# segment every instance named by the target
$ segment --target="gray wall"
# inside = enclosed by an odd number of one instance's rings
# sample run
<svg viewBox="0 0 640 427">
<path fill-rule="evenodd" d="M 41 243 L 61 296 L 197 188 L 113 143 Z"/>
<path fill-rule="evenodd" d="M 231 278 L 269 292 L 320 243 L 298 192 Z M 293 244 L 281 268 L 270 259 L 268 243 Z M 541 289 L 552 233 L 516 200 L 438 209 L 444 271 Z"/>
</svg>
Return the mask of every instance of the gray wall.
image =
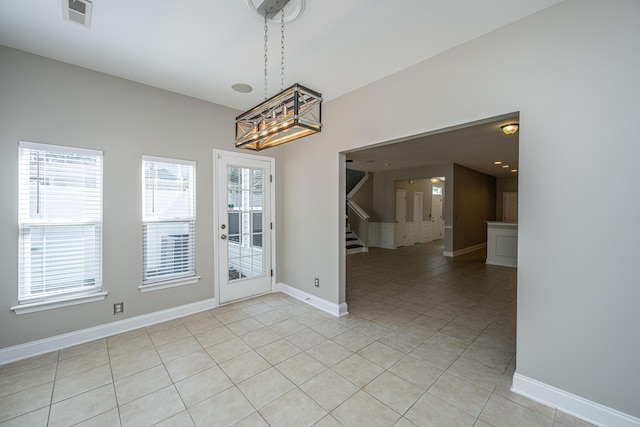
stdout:
<svg viewBox="0 0 640 427">
<path fill-rule="evenodd" d="M 453 189 L 450 185 L 453 179 L 453 164 L 446 165 L 407 169 L 376 173 L 374 180 L 374 187 L 373 191 L 374 203 L 374 211 L 376 216 L 376 220 L 380 222 L 395 222 L 395 190 L 397 182 L 407 181 L 411 179 L 415 180 L 426 179 L 437 176 L 445 176 L 445 190 L 443 214 L 446 225 L 450 225 L 452 220 L 453 199 L 449 196 L 453 193 Z M 431 193 L 425 192 L 424 199 L 429 201 L 429 209 L 424 211 L 427 218 L 430 212 L 431 200 Z M 413 213 L 412 209 L 407 208 L 407 214 L 412 217 Z M 411 207 L 414 199 L 411 196 Z"/>
<path fill-rule="evenodd" d="M 278 225 L 287 227 L 279 237 L 282 282 L 336 303 L 345 302 L 344 257 L 341 249 L 344 233 L 344 157 L 340 153 L 512 112 L 520 111 L 519 160 L 519 247 L 517 338 L 517 373 L 637 417 L 640 413 L 637 398 L 640 394 L 640 340 L 635 339 L 640 321 L 637 257 L 640 252 L 640 193 L 636 173 L 640 147 L 633 132 L 615 123 L 634 123 L 639 112 L 640 86 L 637 78 L 640 67 L 640 2 L 633 0 L 569 0 L 460 46 L 368 86 L 326 103 L 323 109 L 323 132 L 304 141 L 289 143 L 277 152 L 280 177 L 286 184 L 286 194 L 279 193 Z M 590 232 L 597 220 L 611 217 L 611 206 L 617 206 L 615 222 L 603 233 Z M 607 180 L 593 180 L 593 170 L 617 178 L 615 187 Z M 321 288 L 313 288 L 313 275 L 321 279 Z M 380 212 L 381 221 L 393 221 L 393 216 Z M 418 178 L 412 174 L 391 179 Z M 593 194 L 599 194 L 599 203 L 593 203 Z M 447 187 L 446 199 L 452 195 Z"/>
<path fill-rule="evenodd" d="M 2 205 L 0 215 L 0 348 L 6 347 L 214 297 L 213 274 L 212 212 L 213 204 L 212 148 L 232 149 L 233 143 L 232 123 L 237 112 L 233 110 L 0 46 L 0 184 Z M 103 287 L 110 293 L 104 301 L 21 315 L 15 314 L 8 309 L 17 303 L 18 232 L 17 227 L 17 166 L 18 144 L 20 140 L 90 148 L 104 150 L 104 198 Z M 198 284 L 144 293 L 137 290 L 142 281 L 141 160 L 142 154 L 197 161 L 197 190 L 196 271 L 202 278 Z M 115 317 L 112 313 L 112 303 L 125 301 L 125 314 Z"/>
<path fill-rule="evenodd" d="M 640 251 L 640 189 L 635 172 L 640 146 L 626 126 L 611 126 L 616 123 L 634 123 L 639 112 L 640 87 L 637 76 L 640 65 L 640 3 L 635 0 L 570 0 L 474 40 L 323 105 L 323 133 L 269 150 L 265 154 L 276 157 L 278 265 L 277 280 L 337 304 L 345 301 L 344 239 L 345 161 L 343 152 L 520 110 L 518 315 L 517 320 L 517 373 L 634 416 L 640 416 L 637 398 L 640 394 L 640 340 L 635 339 L 640 321 L 637 255 Z M 6 49 L 0 49 L 0 172 L 3 206 L 0 212 L 0 287 L 0 347 L 111 321 L 110 303 L 126 299 L 128 316 L 213 297 L 211 204 L 212 200 L 211 149 L 231 147 L 230 124 L 238 112 Z M 105 282 L 112 290 L 106 301 L 22 316 L 13 315 L 7 308 L 16 302 L 17 240 L 17 141 L 21 139 L 105 149 Z M 198 285 L 139 295 L 137 288 L 141 277 L 140 256 L 133 248 L 141 246 L 139 187 L 139 158 L 143 153 L 198 160 L 198 204 L 197 271 L 204 277 Z M 589 232 L 597 219 L 609 218 L 611 206 L 617 206 L 616 220 L 605 234 Z M 607 180 L 593 180 L 593 170 L 616 178 L 616 187 Z M 66 123 L 70 115 L 81 120 L 72 127 Z M 313 287 L 313 277 L 320 277 L 321 288 Z M 593 194 L 599 194 L 599 203 L 593 203 Z"/>
<path fill-rule="evenodd" d="M 365 173 L 365 172 L 350 169 L 346 169 L 346 192 L 349 193 L 358 183 L 364 177 Z"/>
<path fill-rule="evenodd" d="M 406 210 L 406 221 L 414 221 L 419 222 L 427 220 L 430 220 L 432 197 L 432 185 L 430 181 L 426 179 L 413 179 L 409 180 L 401 180 L 395 182 L 395 189 L 406 190 L 407 203 Z M 414 218 L 414 192 L 423 192 L 423 218 Z"/>
<path fill-rule="evenodd" d="M 487 242 L 487 230 L 486 221 L 495 221 L 496 213 L 496 178 L 459 165 L 454 163 L 453 196 L 453 252 Z"/>
</svg>

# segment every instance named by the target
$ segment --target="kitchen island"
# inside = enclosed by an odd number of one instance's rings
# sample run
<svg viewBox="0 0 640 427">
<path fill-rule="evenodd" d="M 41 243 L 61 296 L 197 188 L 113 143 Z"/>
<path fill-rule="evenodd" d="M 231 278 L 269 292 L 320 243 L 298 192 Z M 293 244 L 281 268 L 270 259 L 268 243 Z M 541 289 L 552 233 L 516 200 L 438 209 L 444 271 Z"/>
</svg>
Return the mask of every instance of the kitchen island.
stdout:
<svg viewBox="0 0 640 427">
<path fill-rule="evenodd" d="M 486 264 L 513 267 L 517 267 L 518 230 L 518 223 L 492 222 L 487 221 L 487 255 Z"/>
</svg>

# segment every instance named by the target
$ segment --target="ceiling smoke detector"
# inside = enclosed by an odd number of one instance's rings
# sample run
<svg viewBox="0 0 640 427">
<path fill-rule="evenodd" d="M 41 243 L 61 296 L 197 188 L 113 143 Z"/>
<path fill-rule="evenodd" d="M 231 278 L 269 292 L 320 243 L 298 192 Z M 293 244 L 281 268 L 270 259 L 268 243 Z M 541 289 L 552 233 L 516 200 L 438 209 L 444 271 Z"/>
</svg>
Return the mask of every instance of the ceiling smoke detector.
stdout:
<svg viewBox="0 0 640 427">
<path fill-rule="evenodd" d="M 92 10 L 92 2 L 89 0 L 62 0 L 63 16 L 65 20 L 71 21 L 84 26 L 90 29 Z"/>
</svg>

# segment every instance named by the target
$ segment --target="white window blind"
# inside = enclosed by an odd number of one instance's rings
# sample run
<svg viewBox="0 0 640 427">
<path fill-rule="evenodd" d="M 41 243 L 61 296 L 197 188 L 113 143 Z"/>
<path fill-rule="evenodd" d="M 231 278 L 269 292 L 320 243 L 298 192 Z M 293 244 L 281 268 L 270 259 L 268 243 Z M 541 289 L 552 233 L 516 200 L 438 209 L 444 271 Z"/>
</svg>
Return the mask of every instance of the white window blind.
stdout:
<svg viewBox="0 0 640 427">
<path fill-rule="evenodd" d="M 168 280 L 195 275 L 195 162 L 144 156 L 142 169 L 143 177 L 143 286 Z"/>
<path fill-rule="evenodd" d="M 82 294 L 100 291 L 102 286 L 102 168 L 103 160 L 101 151 L 26 142 L 20 142 L 19 147 L 19 303 L 27 303 L 61 298 L 68 295 Z"/>
</svg>

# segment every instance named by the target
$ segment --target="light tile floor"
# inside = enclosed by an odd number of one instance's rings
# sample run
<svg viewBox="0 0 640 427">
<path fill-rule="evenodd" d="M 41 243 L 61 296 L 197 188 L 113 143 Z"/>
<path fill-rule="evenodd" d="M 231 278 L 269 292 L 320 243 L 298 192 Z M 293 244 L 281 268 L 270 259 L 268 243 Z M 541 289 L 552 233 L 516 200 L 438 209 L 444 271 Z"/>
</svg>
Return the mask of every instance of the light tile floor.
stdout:
<svg viewBox="0 0 640 427">
<path fill-rule="evenodd" d="M 338 319 L 282 294 L 268 295 L 14 363 L 0 367 L 0 426 L 233 426 L 497 426 L 588 426 L 578 419 L 509 392 L 515 365 L 515 324 L 516 270 L 485 265 L 483 251 L 452 259 L 444 258 L 439 242 L 391 250 L 373 249 L 367 254 L 348 255 L 347 299 L 350 315 Z"/>
</svg>

